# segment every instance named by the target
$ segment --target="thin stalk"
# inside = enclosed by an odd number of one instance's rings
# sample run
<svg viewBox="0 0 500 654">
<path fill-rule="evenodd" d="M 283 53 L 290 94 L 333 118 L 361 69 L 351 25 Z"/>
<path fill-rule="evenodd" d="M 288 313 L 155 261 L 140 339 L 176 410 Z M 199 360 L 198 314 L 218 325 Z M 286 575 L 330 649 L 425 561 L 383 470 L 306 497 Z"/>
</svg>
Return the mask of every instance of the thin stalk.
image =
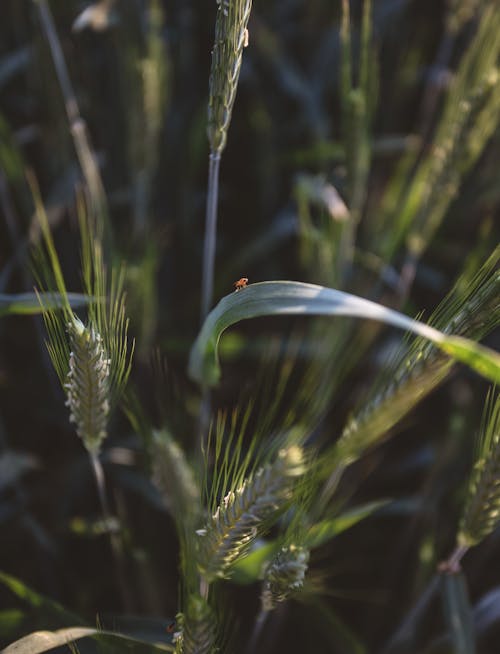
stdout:
<svg viewBox="0 0 500 654">
<path fill-rule="evenodd" d="M 270 612 L 268 611 L 261 610 L 256 619 L 254 628 L 247 647 L 247 653 L 250 654 L 259 651 L 257 647 L 261 634 Z"/>
<path fill-rule="evenodd" d="M 50 48 L 56 73 L 63 96 L 67 115 L 70 127 L 81 118 L 75 94 L 69 76 L 60 42 L 55 27 L 52 15 L 46 0 L 34 0 L 38 7 L 41 22 L 45 35 Z"/>
<path fill-rule="evenodd" d="M 457 545 L 454 550 L 450 556 L 440 567 L 441 568 L 450 572 L 455 573 L 459 572 L 461 568 L 460 564 L 463 557 L 469 549 L 469 545 Z"/>
<path fill-rule="evenodd" d="M 132 612 L 134 607 L 131 594 L 125 582 L 125 572 L 124 557 L 122 545 L 120 538 L 109 528 L 110 541 L 114 564 L 116 578 L 124 608 L 128 612 Z M 96 482 L 103 518 L 108 529 L 111 524 L 111 513 L 105 485 L 104 471 L 101 462 L 97 453 L 93 452 L 89 452 L 90 459 Z"/>
<path fill-rule="evenodd" d="M 464 555 L 468 551 L 469 547 L 464 545 L 457 545 L 448 559 L 438 565 L 438 574 L 433 577 L 415 605 L 407 615 L 405 619 L 391 639 L 383 649 L 381 654 L 389 654 L 393 651 L 396 651 L 398 646 L 407 642 L 416 631 L 424 615 L 438 591 L 440 579 L 443 574 L 457 574 L 460 570 L 460 563 Z"/>
<path fill-rule="evenodd" d="M 399 651 L 398 647 L 407 643 L 411 640 L 431 602 L 436 595 L 439 589 L 440 575 L 434 575 L 414 606 L 407 615 L 398 629 L 387 644 L 381 649 L 381 654 L 391 654 L 391 652 Z"/>
<path fill-rule="evenodd" d="M 202 270 L 201 317 L 201 324 L 208 314 L 212 303 L 213 295 L 217 230 L 217 214 L 221 152 L 211 152 L 209 159 L 209 169 L 204 247 Z M 205 448 L 210 419 L 211 407 L 211 397 L 210 390 L 205 385 L 202 394 L 199 417 L 199 443 L 198 452 L 200 459 L 200 465 L 199 470 L 201 471 L 203 463 L 203 452 Z M 206 596 L 201 592 L 202 597 Z"/>
<path fill-rule="evenodd" d="M 75 93 L 69 75 L 60 41 L 49 6 L 46 0 L 33 0 L 38 8 L 41 24 L 50 49 L 60 88 L 63 96 L 66 113 L 77 156 L 88 190 L 91 202 L 95 215 L 103 219 L 107 216 L 107 207 L 104 188 L 96 160 L 95 153 L 91 145 L 85 122 L 81 116 Z"/>
<path fill-rule="evenodd" d="M 209 312 L 213 297 L 216 243 L 217 233 L 217 215 L 219 184 L 219 179 L 221 152 L 211 152 L 209 159 L 209 169 L 205 232 L 202 273 L 201 321 L 203 321 Z"/>
<path fill-rule="evenodd" d="M 110 522 L 111 514 L 105 486 L 104 471 L 98 456 L 96 453 L 89 453 L 93 471 L 95 476 L 97 488 L 103 516 L 106 523 Z"/>
</svg>

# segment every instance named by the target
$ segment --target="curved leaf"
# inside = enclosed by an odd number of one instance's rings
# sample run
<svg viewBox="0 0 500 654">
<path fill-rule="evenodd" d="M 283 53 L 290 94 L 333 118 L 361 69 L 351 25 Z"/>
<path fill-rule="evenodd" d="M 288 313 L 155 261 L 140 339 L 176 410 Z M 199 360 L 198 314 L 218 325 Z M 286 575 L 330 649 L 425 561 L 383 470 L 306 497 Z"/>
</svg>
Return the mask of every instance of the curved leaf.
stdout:
<svg viewBox="0 0 500 654">
<path fill-rule="evenodd" d="M 0 571 L 0 584 L 6 587 L 12 593 L 21 600 L 36 610 L 38 614 L 49 615 L 54 617 L 60 622 L 72 624 L 78 623 L 82 626 L 83 622 L 78 616 L 67 610 L 58 603 L 53 600 L 46 597 L 32 589 L 17 578 Z"/>
<path fill-rule="evenodd" d="M 369 516 L 382 507 L 388 504 L 389 500 L 379 500 L 354 507 L 351 509 L 334 518 L 322 520 L 322 521 L 313 525 L 309 530 L 305 539 L 304 545 L 311 549 L 321 546 L 336 536 L 352 527 Z"/>
<path fill-rule="evenodd" d="M 462 362 L 496 383 L 500 383 L 500 354 L 464 338 L 446 335 L 430 326 L 376 303 L 348 293 L 316 285 L 291 281 L 268 281 L 254 284 L 224 297 L 207 317 L 190 353 L 189 364 L 189 374 L 193 380 L 208 386 L 215 385 L 221 377 L 217 351 L 221 335 L 230 326 L 242 320 L 256 317 L 276 315 L 316 315 L 343 316 L 374 320 L 411 332 L 427 339 L 455 359 Z"/>
<path fill-rule="evenodd" d="M 131 643 L 143 643 L 148 645 L 155 650 L 172 652 L 175 648 L 171 645 L 166 643 L 153 643 L 111 631 L 100 630 L 95 628 L 83 627 L 71 627 L 53 631 L 42 631 L 34 632 L 22 638 L 3 649 L 1 654 L 40 654 L 57 647 L 66 645 L 77 640 L 88 637 L 103 636 L 109 637 Z"/>
</svg>

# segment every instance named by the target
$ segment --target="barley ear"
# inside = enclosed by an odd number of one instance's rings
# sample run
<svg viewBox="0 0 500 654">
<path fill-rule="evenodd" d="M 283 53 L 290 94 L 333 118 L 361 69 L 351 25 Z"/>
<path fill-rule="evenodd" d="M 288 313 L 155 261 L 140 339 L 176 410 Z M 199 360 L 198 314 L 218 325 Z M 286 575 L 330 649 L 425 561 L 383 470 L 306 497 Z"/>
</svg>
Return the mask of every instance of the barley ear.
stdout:
<svg viewBox="0 0 500 654">
<path fill-rule="evenodd" d="M 95 327 L 91 324 L 86 326 L 76 316 L 68 325 L 71 350 L 69 360 L 69 369 L 64 387 L 67 398 L 66 404 L 70 410 L 70 421 L 75 424 L 77 433 L 90 453 L 97 454 L 107 434 L 107 421 L 110 407 L 109 398 L 109 387 L 110 361 L 105 350 L 101 336 Z"/>
<path fill-rule="evenodd" d="M 187 600 L 187 605 L 184 613 L 177 616 L 177 621 L 179 625 L 179 630 L 175 638 L 176 645 L 175 654 L 210 654 L 216 651 L 216 622 L 214 614 L 212 610 L 204 599 L 197 595 L 190 595 Z"/>
<path fill-rule="evenodd" d="M 265 465 L 253 475 L 244 480 L 240 487 L 226 495 L 204 529 L 198 531 L 199 545 L 198 566 L 206 581 L 227 577 L 229 569 L 236 560 L 245 554 L 251 543 L 287 505 L 291 498 L 294 485 L 305 470 L 303 451 L 298 445 L 279 451 L 277 459 L 274 463 Z"/>
<path fill-rule="evenodd" d="M 496 528 L 500 519 L 500 394 L 495 390 L 488 394 L 482 421 L 477 459 L 472 474 L 468 493 L 468 497 L 460 524 L 458 536 L 458 545 L 462 547 L 468 547 L 478 544 Z"/>
<path fill-rule="evenodd" d="M 215 40 L 212 55 L 212 61 L 209 86 L 208 123 L 208 137 L 212 154 L 221 153 L 225 146 L 239 79 L 243 50 L 248 41 L 248 34 L 247 27 L 252 5 L 252 0 L 217 0 L 218 8 L 215 29 Z"/>
<path fill-rule="evenodd" d="M 303 587 L 305 575 L 308 569 L 309 551 L 305 548 L 293 544 L 282 548 L 265 569 L 263 587 L 261 596 L 262 608 L 263 611 L 270 611 L 276 608 L 277 604 L 285 601 L 291 596 Z"/>
</svg>

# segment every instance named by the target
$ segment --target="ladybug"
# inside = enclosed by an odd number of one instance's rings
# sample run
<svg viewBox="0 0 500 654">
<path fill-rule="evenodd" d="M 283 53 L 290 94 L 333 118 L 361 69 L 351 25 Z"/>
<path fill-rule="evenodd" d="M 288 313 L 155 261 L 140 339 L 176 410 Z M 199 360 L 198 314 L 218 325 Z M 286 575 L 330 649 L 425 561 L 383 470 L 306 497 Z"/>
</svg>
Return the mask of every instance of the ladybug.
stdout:
<svg viewBox="0 0 500 654">
<path fill-rule="evenodd" d="M 176 622 L 174 621 L 172 621 L 166 628 L 167 633 L 173 633 L 175 632 Z"/>
<path fill-rule="evenodd" d="M 248 278 L 244 277 L 242 277 L 234 283 L 235 290 L 238 291 L 246 287 L 248 283 Z"/>
</svg>

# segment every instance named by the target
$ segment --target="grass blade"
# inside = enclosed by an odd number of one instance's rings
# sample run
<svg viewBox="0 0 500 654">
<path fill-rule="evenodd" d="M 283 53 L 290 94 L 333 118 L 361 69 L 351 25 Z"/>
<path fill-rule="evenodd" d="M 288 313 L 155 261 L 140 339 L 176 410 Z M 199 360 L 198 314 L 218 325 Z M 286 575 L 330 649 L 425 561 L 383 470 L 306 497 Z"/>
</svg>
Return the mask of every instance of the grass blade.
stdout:
<svg viewBox="0 0 500 654">
<path fill-rule="evenodd" d="M 261 316 L 282 315 L 313 315 L 346 316 L 374 320 L 414 333 L 427 339 L 456 360 L 463 362 L 484 376 L 495 382 L 500 381 L 500 355 L 465 338 L 446 335 L 430 326 L 376 303 L 348 293 L 316 285 L 290 281 L 270 281 L 254 284 L 239 292 L 235 292 L 223 298 L 208 316 L 191 350 L 189 362 L 189 374 L 195 381 L 208 386 L 217 384 L 221 374 L 217 352 L 220 337 L 227 328 L 242 320 Z"/>
<path fill-rule="evenodd" d="M 174 652 L 173 646 L 166 643 L 148 643 L 145 641 L 122 634 L 110 631 L 106 631 L 88 627 L 70 627 L 54 631 L 38 631 L 30 634 L 11 644 L 2 650 L 2 654 L 39 654 L 61 646 L 66 646 L 75 641 L 83 638 L 95 636 L 106 636 L 128 644 L 129 646 L 135 643 L 144 643 L 154 650 Z"/>
</svg>

